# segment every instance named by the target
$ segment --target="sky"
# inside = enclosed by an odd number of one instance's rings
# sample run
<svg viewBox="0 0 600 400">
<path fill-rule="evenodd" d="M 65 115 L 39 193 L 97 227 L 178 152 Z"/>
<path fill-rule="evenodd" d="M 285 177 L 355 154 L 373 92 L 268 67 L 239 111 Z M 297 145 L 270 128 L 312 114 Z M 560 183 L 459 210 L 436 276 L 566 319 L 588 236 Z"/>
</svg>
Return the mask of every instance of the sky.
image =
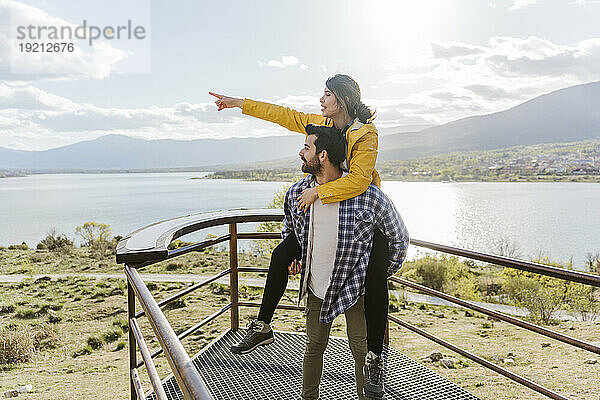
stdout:
<svg viewBox="0 0 600 400">
<path fill-rule="evenodd" d="M 544 93 L 579 84 L 600 80 L 600 0 L 544 0 L 282 1 L 130 1 L 98 0 L 22 1 L 0 0 L 0 147 L 24 150 L 46 150 L 109 134 L 121 134 L 139 138 L 188 140 L 206 138 L 251 137 L 288 134 L 282 127 L 242 115 L 239 109 L 218 112 L 208 91 L 272 102 L 307 112 L 320 113 L 319 101 L 326 78 L 338 72 L 353 76 L 361 87 L 363 101 L 378 111 L 375 124 L 382 135 L 404 126 L 441 124 L 462 118 L 505 110 Z M 18 39 L 17 26 L 81 26 L 84 20 L 88 25 L 103 27 L 127 24 L 128 20 L 144 29 L 144 39 L 97 39 L 90 45 L 87 40 L 54 40 L 74 43 L 74 52 L 34 53 L 19 51 L 19 44 L 49 41 L 32 38 Z"/>
</svg>

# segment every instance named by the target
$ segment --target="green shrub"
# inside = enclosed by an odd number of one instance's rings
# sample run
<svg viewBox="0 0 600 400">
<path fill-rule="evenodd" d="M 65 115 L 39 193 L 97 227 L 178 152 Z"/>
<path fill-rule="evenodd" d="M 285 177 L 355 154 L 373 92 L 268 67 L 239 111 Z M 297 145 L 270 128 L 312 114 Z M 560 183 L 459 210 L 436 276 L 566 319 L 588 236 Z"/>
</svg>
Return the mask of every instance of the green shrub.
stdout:
<svg viewBox="0 0 600 400">
<path fill-rule="evenodd" d="M 589 272 L 592 274 L 600 275 L 600 253 L 592 254 L 593 253 L 590 253 L 586 254 L 586 259 L 585 264 Z"/>
<path fill-rule="evenodd" d="M 88 346 L 89 346 L 93 349 L 96 350 L 102 347 L 104 343 L 102 339 L 102 338 L 95 336 L 92 336 L 88 337 L 86 342 Z"/>
<path fill-rule="evenodd" d="M 168 271 L 173 271 L 178 270 L 184 268 L 185 265 L 180 263 L 174 262 L 167 264 L 166 269 Z"/>
<path fill-rule="evenodd" d="M 61 322 L 63 318 L 62 317 L 60 314 L 52 312 L 50 312 L 48 318 L 48 322 L 52 324 L 55 324 Z"/>
<path fill-rule="evenodd" d="M 111 294 L 112 290 L 109 288 L 95 288 L 92 293 L 91 298 L 96 299 L 96 298 L 100 298 L 109 297 Z"/>
<path fill-rule="evenodd" d="M 61 336 L 59 335 L 58 330 L 54 326 L 44 323 L 36 326 L 32 329 L 34 337 L 34 345 L 36 350 L 49 349 L 57 348 L 61 340 Z"/>
<path fill-rule="evenodd" d="M 176 309 L 185 307 L 186 305 L 185 299 L 181 298 L 168 303 L 165 307 L 165 309 L 168 310 Z"/>
<path fill-rule="evenodd" d="M 122 240 L 123 237 L 119 235 L 117 235 L 113 237 L 110 243 L 109 248 L 111 252 L 112 255 L 116 254 L 116 248 L 118 244 L 119 241 Z"/>
<path fill-rule="evenodd" d="M 406 262 L 401 271 L 404 278 L 411 280 L 433 289 L 467 300 L 480 300 L 481 296 L 477 274 L 477 265 L 468 261 L 461 261 L 458 257 L 454 256 L 442 255 L 438 257 L 430 254 L 427 254 L 421 258 L 410 262 Z"/>
<path fill-rule="evenodd" d="M 0 315 L 12 313 L 15 311 L 16 307 L 14 304 L 1 304 L 0 307 Z"/>
<path fill-rule="evenodd" d="M 464 300 L 481 301 L 481 295 L 479 291 L 479 285 L 477 280 L 475 276 L 471 275 L 462 276 L 448 282 L 446 292 Z"/>
<path fill-rule="evenodd" d="M 119 351 L 125 348 L 126 346 L 126 342 L 124 341 L 120 341 L 117 345 L 115 349 L 115 351 Z"/>
<path fill-rule="evenodd" d="M 59 303 L 44 303 L 39 305 L 39 308 L 40 312 L 44 314 L 48 312 L 48 310 L 56 311 L 60 311 L 63 307 L 63 304 Z"/>
<path fill-rule="evenodd" d="M 118 328 L 120 328 L 123 333 L 127 333 L 129 329 L 128 321 L 122 318 L 118 318 L 118 319 L 113 320 L 112 325 Z"/>
<path fill-rule="evenodd" d="M 88 355 L 92 353 L 93 351 L 92 347 L 88 345 L 83 348 L 74 352 L 72 356 L 74 358 L 76 358 L 83 355 Z"/>
<path fill-rule="evenodd" d="M 435 290 L 442 290 L 443 287 L 447 280 L 448 274 L 448 269 L 446 265 L 435 257 L 431 255 L 425 255 L 424 257 L 407 264 L 402 271 L 402 275 L 406 278 L 417 282 Z"/>
<path fill-rule="evenodd" d="M 188 246 L 194 244 L 191 242 L 182 241 L 178 239 L 169 244 L 168 249 L 170 250 L 174 250 L 179 248 Z"/>
<path fill-rule="evenodd" d="M 81 236 L 84 246 L 90 247 L 95 254 L 102 257 L 106 256 L 106 252 L 111 246 L 112 242 L 110 226 L 104 223 L 90 222 L 86 222 L 82 225 L 76 227 L 75 234 Z"/>
<path fill-rule="evenodd" d="M 503 285 L 503 290 L 514 306 L 526 308 L 529 312 L 528 318 L 538 323 L 550 323 L 553 313 L 562 306 L 567 303 L 569 299 L 571 282 L 529 272 L 517 270 L 509 268 L 505 268 L 503 273 L 505 277 Z M 534 262 L 565 268 L 571 268 L 571 265 L 564 266 L 558 263 L 553 263 L 549 260 L 545 258 L 537 258 Z"/>
<path fill-rule="evenodd" d="M 569 286 L 567 296 L 567 309 L 579 315 L 583 321 L 594 321 L 599 314 L 600 316 L 600 300 L 598 297 L 599 290 L 595 287 L 577 283 L 571 283 Z"/>
<path fill-rule="evenodd" d="M 100 288 L 110 288 L 110 282 L 106 280 L 100 280 L 95 283 L 95 287 Z"/>
<path fill-rule="evenodd" d="M 27 250 L 29 249 L 28 245 L 24 242 L 20 243 L 22 244 L 9 245 L 8 248 L 10 250 Z"/>
<path fill-rule="evenodd" d="M 34 355 L 35 345 L 35 340 L 33 332 L 24 325 L 11 325 L 13 326 L 0 327 L 0 365 L 25 363 L 30 361 Z"/>
<path fill-rule="evenodd" d="M 34 308 L 25 306 L 20 306 L 16 308 L 15 316 L 18 318 L 23 319 L 32 319 L 41 316 L 40 310 L 38 308 Z"/>
<path fill-rule="evenodd" d="M 73 248 L 73 242 L 69 239 L 63 234 L 58 234 L 54 228 L 51 228 L 46 237 L 38 244 L 37 249 L 46 249 L 54 252 L 67 253 Z"/>
<path fill-rule="evenodd" d="M 117 340 L 123 335 L 123 331 L 121 329 L 117 329 L 113 328 L 106 332 L 102 335 L 102 338 L 105 343 L 111 343 Z"/>
</svg>

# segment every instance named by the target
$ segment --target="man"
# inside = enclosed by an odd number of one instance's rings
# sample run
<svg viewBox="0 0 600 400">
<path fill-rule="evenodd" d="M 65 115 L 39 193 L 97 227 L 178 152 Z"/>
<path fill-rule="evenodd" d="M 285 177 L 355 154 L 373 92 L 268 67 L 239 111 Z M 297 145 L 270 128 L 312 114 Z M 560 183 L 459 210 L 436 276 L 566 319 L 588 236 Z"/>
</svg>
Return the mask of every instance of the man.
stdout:
<svg viewBox="0 0 600 400">
<path fill-rule="evenodd" d="M 379 229 L 389 239 L 390 263 L 388 275 L 395 273 L 402 265 L 408 245 L 408 234 L 402 221 L 390 200 L 372 184 L 365 193 L 344 201 L 325 205 L 316 201 L 307 212 L 300 211 L 296 205 L 302 190 L 340 178 L 344 174 L 339 165 L 345 158 L 345 141 L 335 128 L 308 125 L 306 129 L 307 135 L 304 147 L 300 152 L 302 171 L 309 174 L 290 188 L 286 194 L 284 208 L 285 214 L 283 238 L 295 233 L 301 248 L 301 262 L 290 265 L 290 273 L 301 271 L 300 300 L 308 294 L 306 320 L 307 346 L 304 358 L 302 399 L 317 399 L 323 364 L 323 354 L 327 344 L 331 324 L 335 317 L 344 312 L 346 317 L 349 343 L 355 362 L 355 375 L 359 398 L 363 398 L 363 368 L 366 352 L 366 328 L 363 296 L 365 275 L 369 260 L 375 227 Z M 263 325 L 259 329 L 250 330 L 252 344 L 272 342 L 272 331 Z M 382 365 L 378 365 L 376 373 L 382 374 Z"/>
</svg>

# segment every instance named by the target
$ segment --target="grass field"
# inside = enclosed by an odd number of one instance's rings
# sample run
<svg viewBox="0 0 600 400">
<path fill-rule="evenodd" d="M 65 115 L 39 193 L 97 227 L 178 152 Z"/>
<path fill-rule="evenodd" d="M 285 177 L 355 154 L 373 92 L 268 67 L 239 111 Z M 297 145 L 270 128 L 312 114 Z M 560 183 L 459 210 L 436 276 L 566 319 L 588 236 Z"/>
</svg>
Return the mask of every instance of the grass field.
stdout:
<svg viewBox="0 0 600 400">
<path fill-rule="evenodd" d="M 34 391 L 18 396 L 25 399 L 127 399 L 129 390 L 126 309 L 126 287 L 124 279 L 96 279 L 62 278 L 57 280 L 37 279 L 15 284 L 0 284 L 0 320 L 3 340 L 23 344 L 22 354 L 24 362 L 14 365 L 0 364 L 0 393 L 31 383 Z M 480 315 L 467 316 L 461 309 L 407 303 L 400 299 L 394 299 L 393 304 L 394 315 L 547 387 L 573 399 L 599 399 L 598 379 L 600 364 L 586 364 L 585 360 L 599 356 L 497 321 L 492 321 Z M 391 325 L 391 344 L 415 360 L 436 351 L 459 359 L 458 369 L 444 369 L 437 363 L 423 361 L 427 366 L 483 399 L 541 399 L 545 398 L 467 360 L 401 327 Z M 60 255 L 30 250 L 5 250 L 1 252 L 0 274 L 41 274 L 73 272 L 120 272 L 122 268 L 114 263 L 114 257 L 99 258 L 85 249 L 75 249 L 69 254 Z M 197 291 L 164 311 L 176 332 L 182 331 L 229 302 L 228 288 L 215 283 L 202 290 Z M 158 272 L 208 274 L 224 268 L 228 263 L 228 253 L 223 251 L 208 251 L 187 255 L 146 268 L 142 272 Z M 227 313 L 183 341 L 189 354 L 194 354 L 229 327 L 229 317 Z M 600 322 L 559 322 L 553 329 L 587 341 L 600 342 Z M 274 329 L 304 331 L 303 313 L 294 311 L 278 311 L 273 323 Z M 189 285 L 185 283 L 149 283 L 149 287 L 157 299 L 161 299 Z M 239 264 L 245 266 L 267 266 L 267 259 L 242 253 Z M 145 318 L 140 318 L 141 328 L 151 348 L 156 349 L 158 345 Z M 261 289 L 241 286 L 242 298 L 258 301 Z M 344 318 L 340 317 L 335 321 L 332 335 L 344 336 Z M 165 357 L 157 357 L 158 372 L 163 377 L 169 373 Z M 242 309 L 241 318 L 244 323 L 255 315 L 256 309 Z M 140 368 L 145 389 L 150 387 L 145 370 Z M 285 302 L 293 301 L 297 294 L 287 291 Z M 515 361 L 508 365 L 508 357 Z"/>
</svg>

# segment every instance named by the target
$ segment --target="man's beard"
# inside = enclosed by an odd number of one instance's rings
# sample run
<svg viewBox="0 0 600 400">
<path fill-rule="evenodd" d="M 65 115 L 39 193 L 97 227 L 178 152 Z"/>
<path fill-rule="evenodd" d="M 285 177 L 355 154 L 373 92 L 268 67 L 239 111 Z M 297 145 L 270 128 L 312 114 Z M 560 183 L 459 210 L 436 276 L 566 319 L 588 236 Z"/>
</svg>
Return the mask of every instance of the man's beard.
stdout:
<svg viewBox="0 0 600 400">
<path fill-rule="evenodd" d="M 316 176 L 320 173 L 323 167 L 321 163 L 319 161 L 317 157 L 316 157 L 309 161 L 303 159 L 304 163 L 303 163 L 301 168 L 302 172 L 311 174 Z"/>
</svg>

